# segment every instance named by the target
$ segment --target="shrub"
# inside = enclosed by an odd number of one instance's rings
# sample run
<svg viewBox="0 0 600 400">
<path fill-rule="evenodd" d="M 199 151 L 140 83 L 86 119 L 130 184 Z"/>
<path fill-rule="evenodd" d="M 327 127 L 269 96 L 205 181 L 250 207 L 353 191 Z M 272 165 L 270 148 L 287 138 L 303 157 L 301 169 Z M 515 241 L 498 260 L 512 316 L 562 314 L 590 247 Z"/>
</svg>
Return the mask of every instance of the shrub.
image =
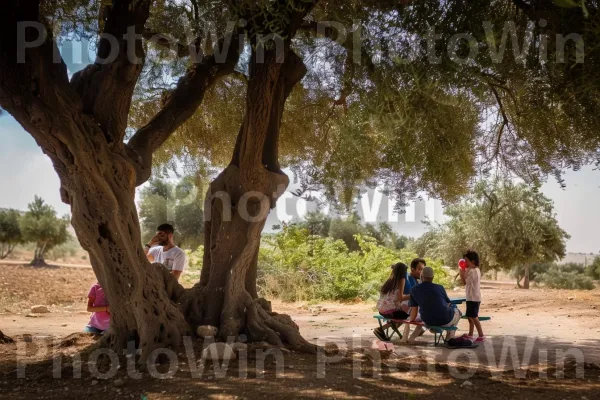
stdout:
<svg viewBox="0 0 600 400">
<path fill-rule="evenodd" d="M 357 298 L 365 299 L 377 296 L 379 289 L 390 273 L 389 266 L 399 261 L 409 264 L 416 254 L 406 250 L 395 250 L 379 245 L 375 239 L 367 236 L 355 235 L 358 251 L 350 251 L 344 241 L 326 237 L 310 235 L 308 230 L 295 226 L 286 226 L 281 232 L 264 237 L 259 256 L 257 283 L 260 294 L 270 298 L 279 298 L 285 301 L 338 300 L 345 300 Z M 436 283 L 447 283 L 446 274 L 438 263 L 431 263 L 436 271 Z"/>
<path fill-rule="evenodd" d="M 582 265 L 574 263 L 570 263 L 562 265 L 553 264 L 546 272 L 541 274 L 537 277 L 537 281 L 545 284 L 548 288 L 565 289 L 581 289 L 590 290 L 594 289 L 594 285 L 592 279 L 583 273 L 585 269 Z"/>
<path fill-rule="evenodd" d="M 600 280 L 600 256 L 598 256 L 593 260 L 592 264 L 587 267 L 586 270 L 587 275 L 596 280 Z"/>
</svg>

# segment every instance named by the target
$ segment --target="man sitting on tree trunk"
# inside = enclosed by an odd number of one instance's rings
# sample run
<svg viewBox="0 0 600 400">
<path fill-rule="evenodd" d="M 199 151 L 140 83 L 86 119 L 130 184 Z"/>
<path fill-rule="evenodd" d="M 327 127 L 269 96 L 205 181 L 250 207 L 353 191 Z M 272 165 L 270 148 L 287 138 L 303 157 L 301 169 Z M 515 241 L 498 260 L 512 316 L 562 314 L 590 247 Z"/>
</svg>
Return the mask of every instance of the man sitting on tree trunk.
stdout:
<svg viewBox="0 0 600 400">
<path fill-rule="evenodd" d="M 187 263 L 185 252 L 174 244 L 173 238 L 174 234 L 174 227 L 169 224 L 163 224 L 157 227 L 157 233 L 145 247 L 145 253 L 149 261 L 163 264 L 171 273 L 178 280 Z"/>
</svg>

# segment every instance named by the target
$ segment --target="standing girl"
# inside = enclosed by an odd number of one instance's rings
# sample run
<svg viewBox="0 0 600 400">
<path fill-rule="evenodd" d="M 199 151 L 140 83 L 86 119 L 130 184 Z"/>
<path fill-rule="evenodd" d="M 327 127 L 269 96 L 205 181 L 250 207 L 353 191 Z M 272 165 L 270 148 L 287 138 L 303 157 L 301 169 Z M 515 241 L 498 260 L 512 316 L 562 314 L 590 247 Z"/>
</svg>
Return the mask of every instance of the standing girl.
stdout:
<svg viewBox="0 0 600 400">
<path fill-rule="evenodd" d="M 474 342 L 485 342 L 485 337 L 479 319 L 479 312 L 481 300 L 480 284 L 481 274 L 479 267 L 480 262 L 478 254 L 475 251 L 469 250 L 462 256 L 466 262 L 466 268 L 460 268 L 460 276 L 463 283 L 466 287 L 466 313 L 469 323 L 469 333 L 462 336 L 470 340 L 473 340 L 474 328 L 476 328 L 478 333 L 478 337 Z"/>
</svg>

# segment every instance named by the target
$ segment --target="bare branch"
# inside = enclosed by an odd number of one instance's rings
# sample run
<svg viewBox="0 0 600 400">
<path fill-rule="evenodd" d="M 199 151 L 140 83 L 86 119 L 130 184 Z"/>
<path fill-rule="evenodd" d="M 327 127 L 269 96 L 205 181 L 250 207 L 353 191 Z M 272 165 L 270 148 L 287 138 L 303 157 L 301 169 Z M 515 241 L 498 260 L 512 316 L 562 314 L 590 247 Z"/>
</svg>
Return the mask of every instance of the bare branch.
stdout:
<svg viewBox="0 0 600 400">
<path fill-rule="evenodd" d="M 174 50 L 176 55 L 181 58 L 185 57 L 190 55 L 190 46 L 194 46 L 193 44 L 185 45 L 181 43 L 166 35 L 161 34 L 153 31 L 144 31 L 143 36 L 144 39 L 161 47 L 165 48 L 169 50 Z"/>
<path fill-rule="evenodd" d="M 207 90 L 221 77 L 233 73 L 240 55 L 238 43 L 231 41 L 238 36 L 236 30 L 221 40 L 224 46 L 228 46 L 224 61 L 216 54 L 206 58 L 201 62 L 192 67 L 185 76 L 180 79 L 176 87 L 166 101 L 163 108 L 143 127 L 138 130 L 128 142 L 127 149 L 136 167 L 138 175 L 137 180 L 138 185 L 146 181 L 149 177 L 151 172 L 152 154 L 168 139 L 170 135 L 194 114 L 200 105 Z"/>
</svg>

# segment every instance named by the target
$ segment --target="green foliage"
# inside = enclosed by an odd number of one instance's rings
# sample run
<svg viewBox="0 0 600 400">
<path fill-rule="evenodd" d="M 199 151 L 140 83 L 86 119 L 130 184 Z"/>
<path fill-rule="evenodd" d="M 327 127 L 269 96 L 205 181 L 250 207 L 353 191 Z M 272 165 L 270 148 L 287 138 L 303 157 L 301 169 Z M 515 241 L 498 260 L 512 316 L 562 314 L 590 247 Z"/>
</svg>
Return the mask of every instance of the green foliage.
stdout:
<svg viewBox="0 0 600 400">
<path fill-rule="evenodd" d="M 158 179 L 153 179 L 141 191 L 140 195 L 139 212 L 141 223 L 143 241 L 147 242 L 154 236 L 159 225 L 165 223 L 170 223 L 176 228 L 175 241 L 179 246 L 195 250 L 203 241 L 203 233 L 204 229 L 202 203 L 202 197 L 193 178 L 186 176 L 176 184 Z"/>
<path fill-rule="evenodd" d="M 376 240 L 377 244 L 381 245 L 388 248 L 399 250 L 405 248 L 408 242 L 408 238 L 402 235 L 398 235 L 388 223 L 383 222 L 377 225 L 368 223 L 363 225 L 358 215 L 352 214 L 345 218 L 338 217 L 332 218 L 319 212 L 309 212 L 302 221 L 293 223 L 297 228 L 307 229 L 310 235 L 316 235 L 324 237 L 329 237 L 335 240 L 342 240 L 346 245 L 350 251 L 357 251 L 361 248 L 356 238 L 357 235 L 368 236 Z"/>
<path fill-rule="evenodd" d="M 566 241 L 570 236 L 559 227 L 554 214 L 552 202 L 537 190 L 525 184 L 513 184 L 511 181 L 495 180 L 477 184 L 472 194 L 461 203 L 448 207 L 445 212 L 450 219 L 444 224 L 433 228 L 425 235 L 414 243 L 414 247 L 419 254 L 441 259 L 448 265 L 455 265 L 467 248 L 475 249 L 480 254 L 482 270 L 504 270 L 509 271 L 516 267 L 534 263 L 552 262 L 564 257 L 566 250 Z"/>
<path fill-rule="evenodd" d="M 20 244 L 23 240 L 19 224 L 20 214 L 17 210 L 0 210 L 0 259 L 5 259 L 12 252 L 16 245 Z"/>
<path fill-rule="evenodd" d="M 24 241 L 36 243 L 34 261 L 43 260 L 46 252 L 68 241 L 71 236 L 67 229 L 70 223 L 70 219 L 66 216 L 61 218 L 57 217 L 56 211 L 42 199 L 36 196 L 33 202 L 28 205 L 28 210 L 21 218 L 19 222 L 20 227 Z"/>
<path fill-rule="evenodd" d="M 63 259 L 67 257 L 72 257 L 76 256 L 78 252 L 82 252 L 84 250 L 79 243 L 76 238 L 70 237 L 66 242 L 53 248 L 47 252 L 48 256 L 51 260 L 56 260 Z"/>
<path fill-rule="evenodd" d="M 365 183 L 376 181 L 388 187 L 391 195 L 402 201 L 421 191 L 452 202 L 468 191 L 473 177 L 497 170 L 515 173 L 529 183 L 537 184 L 553 173 L 561 183 L 561 170 L 595 162 L 600 141 L 596 131 L 600 125 L 600 114 L 597 100 L 600 49 L 587 44 L 598 42 L 600 13 L 586 15 L 584 0 L 549 0 L 540 2 L 457 1 L 453 2 L 412 1 L 405 5 L 390 1 L 318 2 L 307 21 L 330 21 L 346 28 L 337 42 L 301 28 L 294 37 L 294 48 L 304 59 L 309 72 L 287 101 L 278 145 L 282 166 L 291 168 L 303 186 L 322 189 L 330 201 L 349 206 Z M 228 164 L 245 108 L 249 56 L 245 54 L 237 67 L 237 74 L 223 78 L 207 91 L 202 107 L 171 137 L 153 158 L 159 166 L 174 166 L 177 159 L 205 173 Z M 280 34 L 289 9 L 274 1 L 238 2 L 232 10 L 225 2 L 184 1 L 155 3 L 149 23 L 150 30 L 169 34 L 185 44 L 191 41 L 184 36 L 187 27 L 195 34 L 204 29 L 203 22 L 215 24 L 220 35 L 228 17 L 243 14 L 251 37 L 260 31 Z M 185 72 L 189 60 L 185 58 L 166 63 L 154 62 L 147 65 L 138 89 L 131 118 L 131 127 L 140 127 L 154 116 L 177 79 Z M 509 36 L 504 57 L 498 63 L 491 54 L 501 44 L 505 22 L 514 24 L 518 42 L 522 43 L 529 29 L 534 38 L 527 54 L 514 57 Z M 586 44 L 585 63 L 577 63 L 577 46 L 567 44 L 562 58 L 557 35 L 580 34 Z M 473 37 L 479 43 L 477 57 L 460 64 L 448 55 L 454 47 L 461 59 L 469 53 L 466 40 L 454 43 L 456 31 Z M 429 27 L 434 27 L 439 38 L 434 44 L 435 61 L 427 48 Z M 360 32 L 361 49 L 352 47 L 355 32 Z M 203 40 L 205 54 L 211 54 L 213 40 Z M 149 48 L 166 59 L 167 53 L 152 44 Z M 485 29 L 481 21 L 490 21 L 491 30 Z M 546 41 L 547 58 L 542 47 Z M 537 24 L 542 18 L 547 24 Z"/>
<path fill-rule="evenodd" d="M 580 289 L 591 290 L 595 287 L 590 277 L 584 274 L 585 267 L 581 264 L 569 263 L 564 265 L 554 264 L 544 273 L 540 274 L 537 278 L 537 282 L 545 284 L 548 288 L 565 289 Z"/>
<path fill-rule="evenodd" d="M 595 257 L 592 263 L 592 264 L 587 267 L 586 272 L 589 276 L 596 280 L 600 280 L 600 256 L 596 256 L 598 257 Z"/>
<path fill-rule="evenodd" d="M 180 282 L 184 287 L 188 288 L 192 287 L 199 282 L 200 278 L 200 274 L 202 269 L 204 252 L 204 246 L 200 245 L 195 251 L 187 250 L 186 249 L 186 253 L 188 262 L 188 266 L 180 278 Z"/>
<path fill-rule="evenodd" d="M 365 299 L 376 296 L 381 286 L 390 274 L 389 266 L 399 261 L 409 264 L 416 255 L 408 250 L 393 250 L 377 244 L 376 239 L 358 234 L 355 238 L 358 247 L 357 251 L 350 251 L 343 240 L 311 235 L 308 230 L 292 225 L 286 225 L 281 232 L 264 237 L 259 256 L 257 284 L 262 295 L 273 298 L 280 298 L 286 301 L 311 300 L 344 300 L 358 298 Z M 436 281 L 443 284 L 447 283 L 446 275 L 440 265 L 433 263 L 436 273 Z"/>
<path fill-rule="evenodd" d="M 539 275 L 546 272 L 551 268 L 553 264 L 545 262 L 547 263 L 534 263 L 530 265 L 529 272 L 529 279 L 532 281 L 537 281 Z M 525 274 L 525 267 L 521 265 L 513 268 L 513 274 L 519 283 L 524 278 Z"/>
</svg>

